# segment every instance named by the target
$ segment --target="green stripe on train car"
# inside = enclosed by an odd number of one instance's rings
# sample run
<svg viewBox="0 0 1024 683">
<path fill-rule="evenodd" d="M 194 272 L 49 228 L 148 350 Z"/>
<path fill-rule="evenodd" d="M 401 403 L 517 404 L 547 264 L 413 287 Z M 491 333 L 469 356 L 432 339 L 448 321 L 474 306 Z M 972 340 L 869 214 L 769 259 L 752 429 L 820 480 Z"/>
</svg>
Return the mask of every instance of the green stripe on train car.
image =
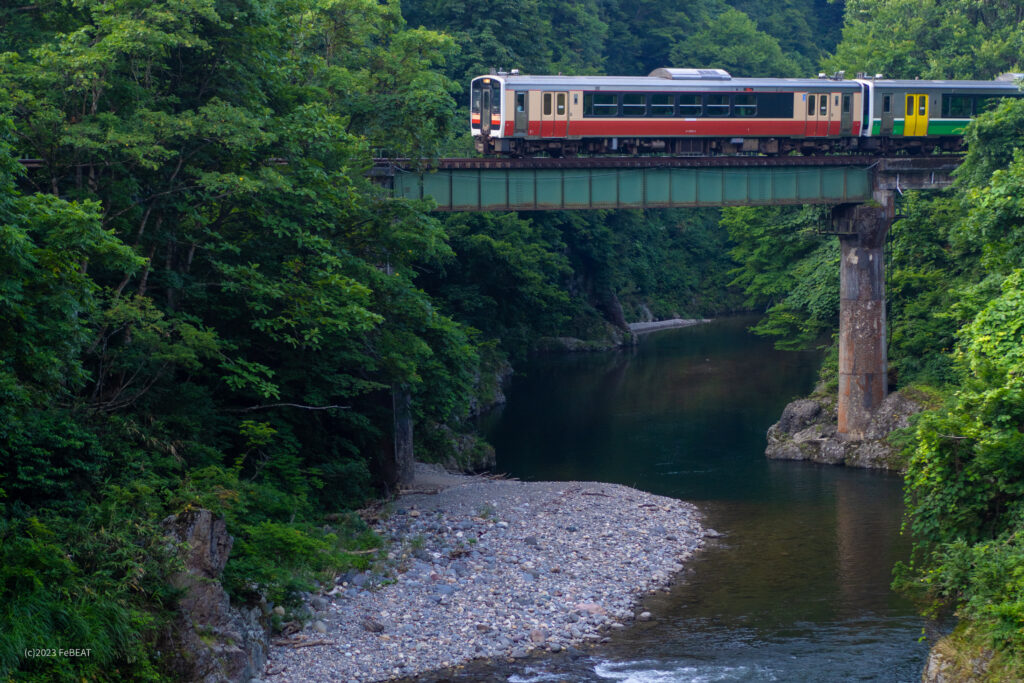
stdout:
<svg viewBox="0 0 1024 683">
<path fill-rule="evenodd" d="M 928 124 L 927 135 L 931 136 L 954 135 L 958 136 L 963 134 L 966 126 L 970 121 L 969 119 L 931 119 Z M 904 129 L 904 121 L 897 118 L 894 122 L 892 136 L 902 136 Z M 872 121 L 871 130 L 871 136 L 881 136 L 881 127 L 880 120 L 876 119 Z"/>
<path fill-rule="evenodd" d="M 892 135 L 902 135 L 904 128 L 904 119 L 894 119 Z M 871 136 L 881 136 L 881 122 L 877 119 L 873 119 L 871 127 Z"/>
<path fill-rule="evenodd" d="M 963 134 L 966 127 L 970 120 L 968 119 L 939 119 L 935 120 L 930 120 L 927 131 L 928 135 L 941 135 L 958 136 Z"/>
</svg>

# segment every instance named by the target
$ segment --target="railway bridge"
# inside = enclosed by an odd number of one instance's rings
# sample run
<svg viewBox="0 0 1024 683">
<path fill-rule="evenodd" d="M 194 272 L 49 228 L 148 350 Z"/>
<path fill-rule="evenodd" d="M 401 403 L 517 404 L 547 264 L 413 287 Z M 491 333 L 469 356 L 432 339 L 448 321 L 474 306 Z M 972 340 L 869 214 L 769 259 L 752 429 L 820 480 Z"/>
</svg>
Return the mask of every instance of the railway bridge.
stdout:
<svg viewBox="0 0 1024 683">
<path fill-rule="evenodd" d="M 370 174 L 398 197 L 435 200 L 437 211 L 527 211 L 820 204 L 832 205 L 831 231 L 841 240 L 838 431 L 850 439 L 863 438 L 871 417 L 887 393 L 886 323 L 883 243 L 895 217 L 896 197 L 906 190 L 935 190 L 947 188 L 962 157 L 953 154 L 914 157 L 840 156 L 787 156 L 527 158 L 489 158 L 443 159 L 424 172 L 400 161 L 377 160 Z"/>
</svg>

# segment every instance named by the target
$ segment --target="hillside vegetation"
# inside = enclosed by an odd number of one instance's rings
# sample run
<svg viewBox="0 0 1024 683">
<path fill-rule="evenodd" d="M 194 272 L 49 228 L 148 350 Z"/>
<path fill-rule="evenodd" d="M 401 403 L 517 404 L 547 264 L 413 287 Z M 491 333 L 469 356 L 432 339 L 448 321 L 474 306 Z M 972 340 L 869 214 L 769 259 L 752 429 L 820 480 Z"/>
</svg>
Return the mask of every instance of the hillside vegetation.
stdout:
<svg viewBox="0 0 1024 683">
<path fill-rule="evenodd" d="M 786 2 L 626 0 L 483 2 L 323 0 L 78 0 L 0 7 L 0 676 L 23 680 L 166 680 L 155 642 L 179 598 L 167 579 L 180 566 L 160 524 L 168 515 L 202 507 L 224 517 L 236 542 L 222 580 L 236 603 L 266 599 L 292 609 L 314 581 L 371 562 L 378 541 L 350 511 L 393 490 L 393 396 L 410 396 L 421 458 L 446 458 L 471 409 L 493 394 L 495 373 L 549 336 L 606 337 L 627 318 L 711 315 L 746 307 L 771 309 L 759 329 L 793 345 L 817 343 L 837 325 L 836 245 L 814 232 L 824 215 L 816 208 L 434 216 L 426 203 L 390 200 L 364 176 L 376 152 L 423 159 L 468 153 L 467 79 L 494 67 L 536 72 L 642 74 L 661 66 L 721 67 L 745 76 L 807 76 L 825 67 L 908 77 L 988 77 L 1013 67 L 1022 52 L 1019 2 L 872 0 Z M 901 384 L 929 383 L 949 396 L 947 407 L 924 416 L 908 439 L 910 524 L 921 542 L 903 581 L 970 618 L 981 638 L 1014 657 L 1020 651 L 1023 611 L 1016 533 L 1022 522 L 1021 355 L 1024 315 L 1021 288 L 1024 105 L 1019 100 L 983 117 L 970 130 L 971 153 L 953 194 L 907 197 L 891 243 L 892 357 Z M 91 647 L 89 658 L 29 658 L 31 647 Z"/>
<path fill-rule="evenodd" d="M 969 150 L 952 191 L 940 194 L 910 193 L 901 199 L 888 246 L 889 351 L 892 380 L 901 388 L 917 388 L 942 407 L 923 413 L 902 438 L 906 460 L 906 529 L 915 539 L 913 559 L 898 568 L 896 586 L 917 597 L 927 615 L 955 614 L 961 620 L 951 644 L 967 678 L 978 680 L 970 668 L 996 654 L 983 676 L 988 680 L 1019 680 L 1024 677 L 1024 556 L 1017 537 L 1024 529 L 1024 396 L 1021 392 L 1024 351 L 1024 202 L 1024 100 L 1016 99 L 979 117 L 966 132 Z M 908 0 L 848 0 L 842 41 L 824 67 L 904 78 L 992 78 L 1002 72 L 1022 72 L 1024 10 L 1018 2 L 948 2 Z M 723 223 L 736 243 L 733 254 L 740 264 L 736 281 L 748 293 L 748 302 L 771 306 L 758 331 L 779 336 L 781 345 L 811 345 L 838 327 L 835 241 L 812 234 L 821 217 L 810 210 L 774 211 L 731 209 L 724 212 Z M 834 363 L 822 372 L 827 381 L 836 376 Z"/>
<path fill-rule="evenodd" d="M 376 152 L 426 159 L 467 150 L 466 77 L 494 65 L 546 71 L 635 73 L 707 53 L 707 31 L 737 30 L 765 42 L 774 62 L 756 68 L 804 69 L 824 52 L 820 44 L 785 53 L 747 17 L 714 0 L 677 9 L 672 2 L 526 2 L 505 13 L 485 4 L 300 0 L 190 0 L 186 1 L 80 0 L 0 7 L 0 666 L 0 678 L 35 679 L 161 680 L 169 676 L 154 645 L 179 598 L 167 578 L 181 567 L 160 523 L 169 515 L 201 507 L 223 516 L 236 540 L 223 580 L 236 603 L 264 598 L 292 609 L 314 580 L 371 562 L 377 541 L 349 511 L 391 491 L 393 396 L 410 396 L 420 457 L 450 457 L 471 405 L 485 405 L 505 360 L 520 358 L 543 336 L 603 337 L 626 317 L 711 314 L 740 304 L 728 288 L 728 244 L 713 212 L 433 216 L 427 204 L 390 200 L 364 177 Z M 84 658 L 28 658 L 33 647 L 89 647 Z M 722 66 L 737 54 L 722 33 Z M 808 24 L 807 35 L 828 35 Z"/>
</svg>

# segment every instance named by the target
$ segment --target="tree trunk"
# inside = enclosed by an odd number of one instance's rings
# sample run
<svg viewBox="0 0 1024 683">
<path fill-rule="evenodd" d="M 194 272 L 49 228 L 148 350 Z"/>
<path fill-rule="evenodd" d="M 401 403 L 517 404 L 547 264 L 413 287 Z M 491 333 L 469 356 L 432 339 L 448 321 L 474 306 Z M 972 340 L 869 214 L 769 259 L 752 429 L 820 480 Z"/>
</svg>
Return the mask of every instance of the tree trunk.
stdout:
<svg viewBox="0 0 1024 683">
<path fill-rule="evenodd" d="M 413 425 L 411 406 L 411 394 L 407 387 L 395 385 L 392 389 L 394 420 L 394 459 L 397 484 L 401 486 L 410 486 L 414 478 Z"/>
</svg>

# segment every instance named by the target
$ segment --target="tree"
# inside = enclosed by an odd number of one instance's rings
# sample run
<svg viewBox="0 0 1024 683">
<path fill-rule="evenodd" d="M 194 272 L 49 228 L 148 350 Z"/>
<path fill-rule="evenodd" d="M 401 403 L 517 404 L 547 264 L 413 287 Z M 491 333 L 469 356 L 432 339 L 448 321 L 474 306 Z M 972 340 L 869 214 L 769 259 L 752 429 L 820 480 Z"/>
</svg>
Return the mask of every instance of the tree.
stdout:
<svg viewBox="0 0 1024 683">
<path fill-rule="evenodd" d="M 826 62 L 830 70 L 844 69 L 849 73 L 866 72 L 870 74 L 883 73 L 887 78 L 962 79 L 987 79 L 1020 65 L 1020 56 L 1024 51 L 1024 11 L 1016 0 L 998 0 L 991 2 L 964 0 L 945 2 L 938 0 L 847 0 L 842 40 L 834 57 Z"/>
<path fill-rule="evenodd" d="M 801 75 L 801 68 L 794 60 L 784 55 L 777 39 L 761 31 L 747 15 L 735 9 L 728 9 L 712 19 L 707 26 L 688 37 L 675 43 L 671 51 L 672 64 L 694 65 L 703 68 L 722 68 L 734 75 L 746 77 L 789 77 Z"/>
</svg>

